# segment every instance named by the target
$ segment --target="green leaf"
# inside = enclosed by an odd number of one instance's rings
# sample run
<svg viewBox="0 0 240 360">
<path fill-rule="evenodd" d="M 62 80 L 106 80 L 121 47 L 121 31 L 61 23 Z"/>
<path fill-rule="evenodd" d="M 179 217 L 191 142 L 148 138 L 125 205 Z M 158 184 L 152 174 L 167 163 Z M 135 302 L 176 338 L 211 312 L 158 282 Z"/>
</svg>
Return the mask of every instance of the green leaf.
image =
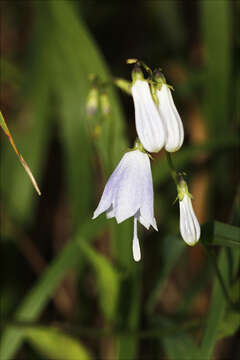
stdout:
<svg viewBox="0 0 240 360">
<path fill-rule="evenodd" d="M 240 314 L 239 312 L 227 311 L 219 327 L 218 337 L 217 339 L 219 340 L 225 337 L 231 336 L 235 334 L 239 328 L 240 326 Z M 238 285 L 238 292 L 239 290 L 239 283 Z"/>
<path fill-rule="evenodd" d="M 34 187 L 38 194 L 39 195 L 41 195 L 41 193 L 34 177 L 29 167 L 18 150 L 15 144 L 12 136 L 10 132 L 2 114 L 0 110 L 0 127 L 1 127 L 8 138 L 10 144 L 14 150 L 17 155 L 19 159 L 30 179 Z"/>
<path fill-rule="evenodd" d="M 231 23 L 231 3 L 227 1 L 201 1 L 199 5 L 203 41 L 206 60 L 204 94 L 205 92 L 204 103 L 204 108 L 208 126 L 212 136 L 219 134 L 229 133 L 230 100 L 232 96 L 231 93 L 231 66 L 233 53 L 232 48 L 232 36 L 233 38 Z"/>
<path fill-rule="evenodd" d="M 187 360 L 191 360 L 204 359 L 200 357 L 198 346 L 195 343 L 191 336 L 183 332 L 180 332 L 180 334 L 176 336 L 172 337 L 162 337 L 161 341 L 164 349 L 167 354 L 169 360 L 178 360 L 182 359 Z"/>
<path fill-rule="evenodd" d="M 18 148 L 21 149 L 21 153 L 28 163 L 33 173 L 37 179 L 41 179 L 43 166 L 45 163 L 45 156 L 47 148 L 47 144 L 51 133 L 51 122 L 48 121 L 49 105 L 49 87 L 47 67 L 48 58 L 45 49 L 48 45 L 51 37 L 48 27 L 42 27 L 38 33 L 34 27 L 31 45 L 31 66 L 28 66 L 24 76 L 24 81 L 21 82 L 19 92 L 25 101 L 21 103 L 22 113 L 16 116 L 17 119 L 24 119 L 23 126 L 25 127 L 24 131 L 18 130 L 22 127 L 15 128 L 11 125 L 11 130 L 14 135 L 14 140 Z M 15 156 L 9 148 L 8 144 L 2 148 L 0 172 L 1 176 L 0 186 L 6 200 L 5 205 L 12 217 L 21 223 L 26 221 L 30 222 L 34 214 L 33 207 L 37 200 L 37 196 L 33 195 L 33 189 L 30 181 L 25 177 L 21 166 L 16 160 Z M 38 16 L 36 16 L 36 24 L 38 24 Z"/>
<path fill-rule="evenodd" d="M 209 312 L 207 318 L 206 328 L 203 337 L 200 350 L 203 359 L 211 359 L 213 350 L 218 339 L 219 333 L 219 329 L 223 321 L 225 315 L 226 305 L 226 301 L 224 296 L 219 282 L 217 277 L 214 282 L 214 285 L 212 293 L 210 307 Z M 229 271 L 229 264 L 226 252 L 222 249 L 219 255 L 218 266 L 221 271 L 222 276 L 226 286 L 229 290 L 229 279 L 228 275 Z M 232 255 L 233 271 L 234 276 L 239 268 L 240 253 L 239 249 L 231 250 Z"/>
<path fill-rule="evenodd" d="M 101 254 L 96 252 L 88 243 L 83 241 L 77 243 L 84 254 L 88 261 L 91 263 L 95 270 L 97 279 L 98 286 L 98 290 L 100 295 L 100 302 L 103 312 L 108 320 L 113 320 L 116 314 L 117 304 L 119 289 L 119 279 L 118 275 L 109 261 L 105 258 Z"/>
<path fill-rule="evenodd" d="M 140 306 L 141 290 L 142 286 L 141 285 L 141 269 L 135 263 L 136 267 L 131 276 L 131 281 L 130 285 L 132 291 L 125 294 L 122 290 L 122 296 L 128 296 L 130 301 L 129 302 L 128 313 L 126 319 L 127 320 L 123 319 L 124 325 L 127 329 L 136 333 L 139 326 L 139 320 L 141 308 Z M 120 335 L 117 340 L 117 353 L 116 357 L 120 360 L 125 359 L 135 359 L 137 356 L 139 338 L 133 335 L 124 336 L 126 335 Z M 122 314 L 118 317 L 122 318 Z"/>
<path fill-rule="evenodd" d="M 67 271 L 75 266 L 82 254 L 79 248 L 79 242 L 85 241 L 84 237 L 90 239 L 94 236 L 96 236 L 98 232 L 104 228 L 106 222 L 101 219 L 96 219 L 94 222 L 92 221 L 85 223 L 77 232 L 74 240 L 69 243 L 49 266 L 40 278 L 37 283 L 26 296 L 16 311 L 14 320 L 19 321 L 35 321 L 39 316 Z M 20 346 L 24 338 L 24 333 L 23 329 L 8 326 L 2 335 L 0 351 L 0 356 L 1 360 L 8 360 L 12 359 L 15 353 Z"/>
<path fill-rule="evenodd" d="M 1 57 L 0 60 L 0 65 L 1 81 L 2 83 L 6 83 L 12 85 L 10 86 L 18 87 L 21 83 L 23 81 L 23 77 L 22 73 L 10 60 L 3 57 Z"/>
<path fill-rule="evenodd" d="M 41 354 L 49 359 L 56 360 L 90 360 L 91 357 L 86 349 L 78 340 L 71 337 L 65 334 L 59 330 L 54 328 L 42 327 L 38 327 L 34 328 L 28 328 L 25 332 L 25 336 L 32 346 L 38 350 Z"/>
<path fill-rule="evenodd" d="M 201 242 L 205 243 L 207 245 L 217 245 L 230 247 L 237 248 L 235 247 L 240 247 L 240 228 L 235 226 L 220 222 L 216 221 L 213 221 L 215 222 L 204 224 L 201 228 Z"/>
</svg>

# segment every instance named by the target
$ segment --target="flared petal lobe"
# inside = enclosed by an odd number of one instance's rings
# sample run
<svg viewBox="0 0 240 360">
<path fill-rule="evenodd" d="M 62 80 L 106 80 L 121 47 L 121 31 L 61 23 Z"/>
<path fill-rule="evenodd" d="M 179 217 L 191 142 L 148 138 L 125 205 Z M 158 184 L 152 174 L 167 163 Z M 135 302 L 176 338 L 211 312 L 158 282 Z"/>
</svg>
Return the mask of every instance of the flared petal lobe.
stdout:
<svg viewBox="0 0 240 360">
<path fill-rule="evenodd" d="M 169 152 L 174 152 L 180 149 L 183 143 L 184 137 L 184 131 L 182 121 L 177 110 L 172 97 L 171 91 L 166 84 L 162 84 L 161 90 L 157 90 L 157 95 L 159 102 L 159 113 L 162 120 L 164 124 L 166 132 L 166 136 L 165 149 Z"/>
<path fill-rule="evenodd" d="M 200 235 L 200 226 L 193 209 L 191 199 L 186 193 L 183 198 L 179 203 L 180 207 L 180 232 L 183 239 L 188 245 L 193 246 L 199 241 Z"/>
<path fill-rule="evenodd" d="M 100 215 L 101 213 L 106 212 L 107 218 L 115 217 L 118 223 L 120 223 L 130 217 L 134 217 L 134 227 L 132 248 L 134 260 L 138 262 L 141 258 L 141 254 L 137 231 L 137 221 L 141 222 L 142 225 L 149 229 L 150 225 L 157 231 L 156 221 L 154 217 L 154 212 L 153 203 L 154 203 L 152 178 L 150 162 L 148 155 L 139 150 L 133 150 L 125 154 L 117 167 L 109 179 L 106 185 L 98 206 L 93 215 L 93 219 Z"/>
<path fill-rule="evenodd" d="M 147 151 L 152 152 L 159 152 L 165 144 L 165 131 L 164 126 L 160 117 L 158 109 L 153 100 L 147 81 L 141 80 L 136 80 L 132 87 L 132 94 L 134 103 L 136 128 L 138 136 L 143 146 Z"/>
<path fill-rule="evenodd" d="M 147 228 L 149 228 L 151 224 L 156 230 L 157 228 L 154 213 L 153 202 L 154 204 L 152 178 L 150 162 L 148 155 L 138 150 L 134 150 L 126 153 L 113 173 L 110 177 L 106 185 L 98 206 L 93 215 L 93 219 L 106 211 L 107 218 L 115 217 L 118 223 L 120 223 L 130 217 L 136 215 L 138 220 Z"/>
<path fill-rule="evenodd" d="M 110 177 L 106 185 L 98 206 L 94 212 L 92 219 L 94 219 L 104 212 L 106 211 L 109 212 L 114 208 L 111 206 L 114 196 L 115 192 L 118 187 L 118 183 L 121 181 L 122 175 L 124 171 L 125 166 L 127 165 L 125 161 L 125 155 L 121 160 L 116 168 Z M 108 217 L 112 217 L 110 213 Z"/>
</svg>

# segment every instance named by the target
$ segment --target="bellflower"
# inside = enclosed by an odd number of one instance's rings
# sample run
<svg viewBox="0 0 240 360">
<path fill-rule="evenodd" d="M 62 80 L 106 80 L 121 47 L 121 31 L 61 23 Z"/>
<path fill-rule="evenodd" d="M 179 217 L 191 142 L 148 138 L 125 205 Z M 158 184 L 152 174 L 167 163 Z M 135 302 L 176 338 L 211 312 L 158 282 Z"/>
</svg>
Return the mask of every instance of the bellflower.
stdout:
<svg viewBox="0 0 240 360">
<path fill-rule="evenodd" d="M 191 198 L 192 198 L 191 194 L 188 192 L 188 188 L 186 182 L 182 180 L 179 186 L 178 187 L 178 194 L 180 210 L 180 232 L 183 239 L 188 245 L 193 246 L 199 241 L 200 235 L 200 226 L 193 209 L 192 204 Z"/>
<path fill-rule="evenodd" d="M 177 110 L 173 100 L 171 91 L 168 85 L 166 84 L 164 76 L 160 72 L 159 76 L 157 72 L 156 80 L 160 82 L 161 86 L 157 89 L 156 93 L 159 103 L 158 108 L 160 115 L 165 127 L 166 132 L 166 136 L 165 149 L 169 152 L 174 152 L 180 149 L 183 143 L 184 137 L 184 131 L 182 121 Z"/>
<path fill-rule="evenodd" d="M 163 123 L 159 115 L 159 112 L 155 103 L 152 97 L 148 82 L 144 80 L 140 72 L 135 72 L 135 75 L 133 72 L 133 77 L 132 94 L 134 103 L 136 128 L 138 136 L 144 148 L 149 152 L 159 152 L 165 144 L 165 131 Z"/>
<path fill-rule="evenodd" d="M 134 216 L 133 244 L 132 242 L 133 256 L 135 261 L 139 261 L 141 257 L 139 242 L 137 232 L 137 220 L 145 227 L 149 229 L 150 225 L 156 230 L 158 230 L 154 216 L 153 203 L 153 188 L 150 161 L 148 155 L 137 149 L 125 154 L 116 168 L 110 177 L 106 185 L 98 206 L 94 212 L 93 219 L 99 216 L 101 213 L 106 212 L 107 219 L 115 217 L 119 224 L 128 218 Z"/>
</svg>

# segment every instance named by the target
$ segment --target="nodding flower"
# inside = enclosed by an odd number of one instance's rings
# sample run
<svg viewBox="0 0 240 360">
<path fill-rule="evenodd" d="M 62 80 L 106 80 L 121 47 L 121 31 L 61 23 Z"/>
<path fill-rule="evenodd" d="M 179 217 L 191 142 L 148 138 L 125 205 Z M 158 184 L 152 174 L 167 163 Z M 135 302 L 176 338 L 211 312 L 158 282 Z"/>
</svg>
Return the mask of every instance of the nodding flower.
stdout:
<svg viewBox="0 0 240 360">
<path fill-rule="evenodd" d="M 178 195 L 180 210 L 180 232 L 183 239 L 188 245 L 193 246 L 199 241 L 200 235 L 200 226 L 192 206 L 192 197 L 188 190 L 187 183 L 182 179 L 178 187 Z"/>
<path fill-rule="evenodd" d="M 130 217 L 134 217 L 133 241 L 132 246 L 134 260 L 138 262 L 141 258 L 141 254 L 137 232 L 137 224 L 138 220 L 147 230 L 151 226 L 158 231 L 154 215 L 153 202 L 153 187 L 151 170 L 149 158 L 147 154 L 138 149 L 126 152 L 120 162 L 108 180 L 97 208 L 94 213 L 93 220 L 105 211 L 107 218 L 111 218 L 115 217 L 118 223 L 120 223 Z"/>
</svg>

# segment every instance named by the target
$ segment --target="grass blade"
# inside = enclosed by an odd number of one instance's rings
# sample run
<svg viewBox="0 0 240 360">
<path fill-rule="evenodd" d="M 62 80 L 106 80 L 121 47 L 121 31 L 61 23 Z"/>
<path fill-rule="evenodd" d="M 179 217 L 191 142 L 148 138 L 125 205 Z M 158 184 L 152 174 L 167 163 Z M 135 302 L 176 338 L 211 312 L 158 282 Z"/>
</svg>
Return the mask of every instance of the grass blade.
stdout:
<svg viewBox="0 0 240 360">
<path fill-rule="evenodd" d="M 14 141 L 2 114 L 0 110 L 0 125 L 4 132 L 8 138 L 10 143 L 18 157 L 21 163 L 29 177 L 35 189 L 39 196 L 41 195 L 41 193 L 36 181 L 29 167 L 26 162 L 22 156 L 19 152 L 14 142 Z"/>
<path fill-rule="evenodd" d="M 77 231 L 76 236 L 73 241 L 68 244 L 56 258 L 53 262 L 47 269 L 36 284 L 27 295 L 16 311 L 15 316 L 15 321 L 35 321 L 39 316 L 67 271 L 75 266 L 79 260 L 79 259 L 82 254 L 79 250 L 79 242 L 85 241 L 84 237 L 90 239 L 103 229 L 107 222 L 101 220 L 97 220 L 93 223 L 92 221 L 86 223 Z M 4 332 L 1 339 L 0 356 L 1 360 L 11 360 L 20 346 L 24 338 L 24 330 L 15 328 L 8 326 Z"/>
<path fill-rule="evenodd" d="M 90 356 L 88 352 L 84 346 L 80 342 L 59 330 L 55 328 L 41 327 L 36 327 L 34 328 L 28 328 L 25 333 L 26 340 L 42 354 L 49 359 L 56 360 L 74 360 L 72 359 L 90 360 Z"/>
</svg>

